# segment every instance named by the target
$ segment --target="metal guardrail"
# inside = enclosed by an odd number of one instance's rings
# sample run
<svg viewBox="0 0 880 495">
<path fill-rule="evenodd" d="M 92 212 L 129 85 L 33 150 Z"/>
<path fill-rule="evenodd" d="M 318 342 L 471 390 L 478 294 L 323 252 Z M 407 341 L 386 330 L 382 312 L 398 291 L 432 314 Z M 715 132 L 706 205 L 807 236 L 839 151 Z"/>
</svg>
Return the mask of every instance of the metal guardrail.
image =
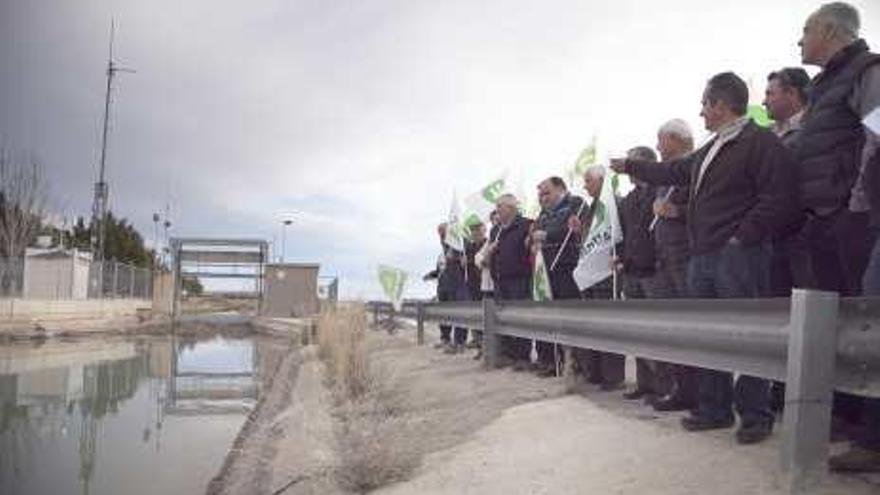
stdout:
<svg viewBox="0 0 880 495">
<path fill-rule="evenodd" d="M 408 300 L 397 313 L 389 303 L 371 302 L 367 304 L 376 323 L 382 314 L 416 319 L 418 343 L 424 344 L 424 323 L 428 321 L 484 329 L 484 360 L 488 368 L 497 366 L 500 336 L 512 336 L 557 343 L 568 346 L 606 351 L 713 369 L 736 372 L 786 382 L 786 404 L 783 421 L 782 466 L 793 494 L 813 490 L 825 473 L 829 444 L 833 390 L 838 390 L 880 399 L 880 298 L 840 298 L 835 293 L 795 290 L 791 299 L 705 300 L 556 301 L 539 303 L 526 301 L 437 303 Z"/>
</svg>

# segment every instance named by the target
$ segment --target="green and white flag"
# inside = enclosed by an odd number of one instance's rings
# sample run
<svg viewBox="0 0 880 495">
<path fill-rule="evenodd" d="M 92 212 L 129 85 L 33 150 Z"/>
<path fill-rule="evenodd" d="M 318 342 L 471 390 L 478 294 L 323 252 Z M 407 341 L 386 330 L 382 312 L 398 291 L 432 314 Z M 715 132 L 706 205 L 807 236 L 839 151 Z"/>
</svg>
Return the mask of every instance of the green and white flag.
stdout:
<svg viewBox="0 0 880 495">
<path fill-rule="evenodd" d="M 454 192 L 446 229 L 446 234 L 444 243 L 451 248 L 463 253 L 465 249 L 465 240 L 468 236 L 467 228 L 461 213 L 461 208 L 456 194 Z"/>
<path fill-rule="evenodd" d="M 581 290 L 586 289 L 612 275 L 611 263 L 615 245 L 623 240 L 617 209 L 616 199 L 614 193 L 614 179 L 606 175 L 595 210 L 589 230 L 581 247 L 581 252 L 578 264 L 573 274 L 575 280 Z"/>
<path fill-rule="evenodd" d="M 584 175 L 587 169 L 591 166 L 597 164 L 597 139 L 595 135 L 591 139 L 591 144 L 584 148 L 578 157 L 573 167 L 566 171 L 565 176 L 570 190 L 575 192 L 580 191 Z"/>
<path fill-rule="evenodd" d="M 385 294 L 389 299 L 396 312 L 401 310 L 403 292 L 407 276 L 406 271 L 393 267 L 385 265 L 378 265 L 378 272 L 379 280 Z"/>
<path fill-rule="evenodd" d="M 549 301 L 553 300 L 552 289 L 550 283 L 548 271 L 542 252 L 539 249 L 535 258 L 535 262 L 532 280 L 532 299 L 536 301 Z"/>
<path fill-rule="evenodd" d="M 770 117 L 765 107 L 760 104 L 750 104 L 747 108 L 747 116 L 751 118 L 758 126 L 768 128 L 772 126 L 774 122 Z"/>
<path fill-rule="evenodd" d="M 490 214 L 495 208 L 498 197 L 506 191 L 507 185 L 506 173 L 500 177 L 493 181 L 476 192 L 471 194 L 464 199 L 463 204 L 464 208 L 463 221 L 464 225 L 468 228 L 481 222 L 487 222 Z"/>
</svg>

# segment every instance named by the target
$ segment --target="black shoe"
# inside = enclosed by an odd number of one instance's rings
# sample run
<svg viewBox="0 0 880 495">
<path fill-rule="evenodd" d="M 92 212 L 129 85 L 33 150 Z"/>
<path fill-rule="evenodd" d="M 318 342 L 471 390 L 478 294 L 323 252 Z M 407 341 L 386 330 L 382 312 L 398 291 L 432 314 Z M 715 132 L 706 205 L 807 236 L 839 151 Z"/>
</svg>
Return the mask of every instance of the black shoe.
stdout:
<svg viewBox="0 0 880 495">
<path fill-rule="evenodd" d="M 547 366 L 537 371 L 537 376 L 543 378 L 547 378 L 556 377 L 556 371 L 555 366 Z"/>
<path fill-rule="evenodd" d="M 653 392 L 652 392 L 637 388 L 637 389 L 627 392 L 626 392 L 621 396 L 626 400 L 639 400 L 645 398 L 646 396 L 653 395 Z"/>
<path fill-rule="evenodd" d="M 707 418 L 699 415 L 690 415 L 681 419 L 681 424 L 685 430 L 695 432 L 729 428 L 733 426 L 735 421 L 733 417 L 722 419 Z"/>
<path fill-rule="evenodd" d="M 659 412 L 673 412 L 690 410 L 694 408 L 694 404 L 676 396 L 667 396 L 658 399 L 653 402 L 653 408 Z"/>
<path fill-rule="evenodd" d="M 760 421 L 749 424 L 744 424 L 737 430 L 736 435 L 737 442 L 744 445 L 759 443 L 769 437 L 772 432 L 772 421 Z"/>
<path fill-rule="evenodd" d="M 600 390 L 604 392 L 611 392 L 620 390 L 625 387 L 623 383 L 618 382 L 616 383 L 602 383 L 600 386 Z"/>
<path fill-rule="evenodd" d="M 850 450 L 841 454 L 834 456 L 829 459 L 829 467 L 832 472 L 846 472 L 875 473 L 880 472 L 880 451 L 869 450 L 862 448 L 853 446 Z"/>
<path fill-rule="evenodd" d="M 513 367 L 513 371 L 520 372 L 527 371 L 531 368 L 531 364 L 529 361 L 523 360 L 519 360 L 514 363 Z"/>
</svg>

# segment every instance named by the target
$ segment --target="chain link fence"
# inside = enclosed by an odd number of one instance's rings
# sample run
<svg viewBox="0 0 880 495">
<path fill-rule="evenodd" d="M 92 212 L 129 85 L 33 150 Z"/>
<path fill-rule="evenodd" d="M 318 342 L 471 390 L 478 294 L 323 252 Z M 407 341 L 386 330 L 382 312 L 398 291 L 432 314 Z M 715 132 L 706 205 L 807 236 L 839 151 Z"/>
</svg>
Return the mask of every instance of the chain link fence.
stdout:
<svg viewBox="0 0 880 495">
<path fill-rule="evenodd" d="M 93 262 L 86 258 L 62 254 L 46 256 L 23 258 L 0 258 L 0 298 L 10 299 L 71 300 L 96 299 L 152 299 L 153 272 L 148 268 L 141 268 L 115 261 Z"/>
</svg>

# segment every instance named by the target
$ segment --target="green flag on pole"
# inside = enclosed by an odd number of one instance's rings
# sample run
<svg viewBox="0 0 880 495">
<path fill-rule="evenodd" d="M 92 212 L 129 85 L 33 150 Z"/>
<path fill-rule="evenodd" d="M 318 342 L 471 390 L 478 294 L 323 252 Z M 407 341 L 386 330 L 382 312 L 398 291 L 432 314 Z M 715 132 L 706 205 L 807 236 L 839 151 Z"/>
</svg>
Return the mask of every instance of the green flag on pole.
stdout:
<svg viewBox="0 0 880 495">
<path fill-rule="evenodd" d="M 566 171 L 565 177 L 572 191 L 576 191 L 580 189 L 579 185 L 583 179 L 584 174 L 589 167 L 597 163 L 597 139 L 594 133 L 589 145 L 582 150 L 575 162 L 573 166 Z"/>
<path fill-rule="evenodd" d="M 469 228 L 482 222 L 487 223 L 490 214 L 495 208 L 498 197 L 507 190 L 507 181 L 505 173 L 477 191 L 464 198 L 463 205 L 463 223 L 468 229 L 465 237 L 469 237 Z"/>
<path fill-rule="evenodd" d="M 379 281 L 385 294 L 389 299 L 396 311 L 400 311 L 402 302 L 403 291 L 407 277 L 406 271 L 393 267 L 385 265 L 378 265 L 378 271 Z"/>
<path fill-rule="evenodd" d="M 768 128 L 772 126 L 774 122 L 770 117 L 766 109 L 763 105 L 755 104 L 750 104 L 747 108 L 747 115 L 760 127 Z"/>
<path fill-rule="evenodd" d="M 456 194 L 454 192 L 446 227 L 445 244 L 451 248 L 463 253 L 465 249 L 465 240 L 468 236 L 467 228 L 465 224 L 464 219 L 461 214 L 461 208 Z"/>
<path fill-rule="evenodd" d="M 549 301 L 553 300 L 552 290 L 549 279 L 549 274 L 542 253 L 539 249 L 535 258 L 534 271 L 532 279 L 532 299 L 536 301 Z"/>
<path fill-rule="evenodd" d="M 613 181 L 606 173 L 606 177 L 603 181 L 600 197 L 593 201 L 598 201 L 589 230 L 581 247 L 581 254 L 578 264 L 573 273 L 575 281 L 582 290 L 590 287 L 612 275 L 611 264 L 614 246 L 623 240 L 617 209 L 616 200 L 613 189 Z"/>
</svg>

